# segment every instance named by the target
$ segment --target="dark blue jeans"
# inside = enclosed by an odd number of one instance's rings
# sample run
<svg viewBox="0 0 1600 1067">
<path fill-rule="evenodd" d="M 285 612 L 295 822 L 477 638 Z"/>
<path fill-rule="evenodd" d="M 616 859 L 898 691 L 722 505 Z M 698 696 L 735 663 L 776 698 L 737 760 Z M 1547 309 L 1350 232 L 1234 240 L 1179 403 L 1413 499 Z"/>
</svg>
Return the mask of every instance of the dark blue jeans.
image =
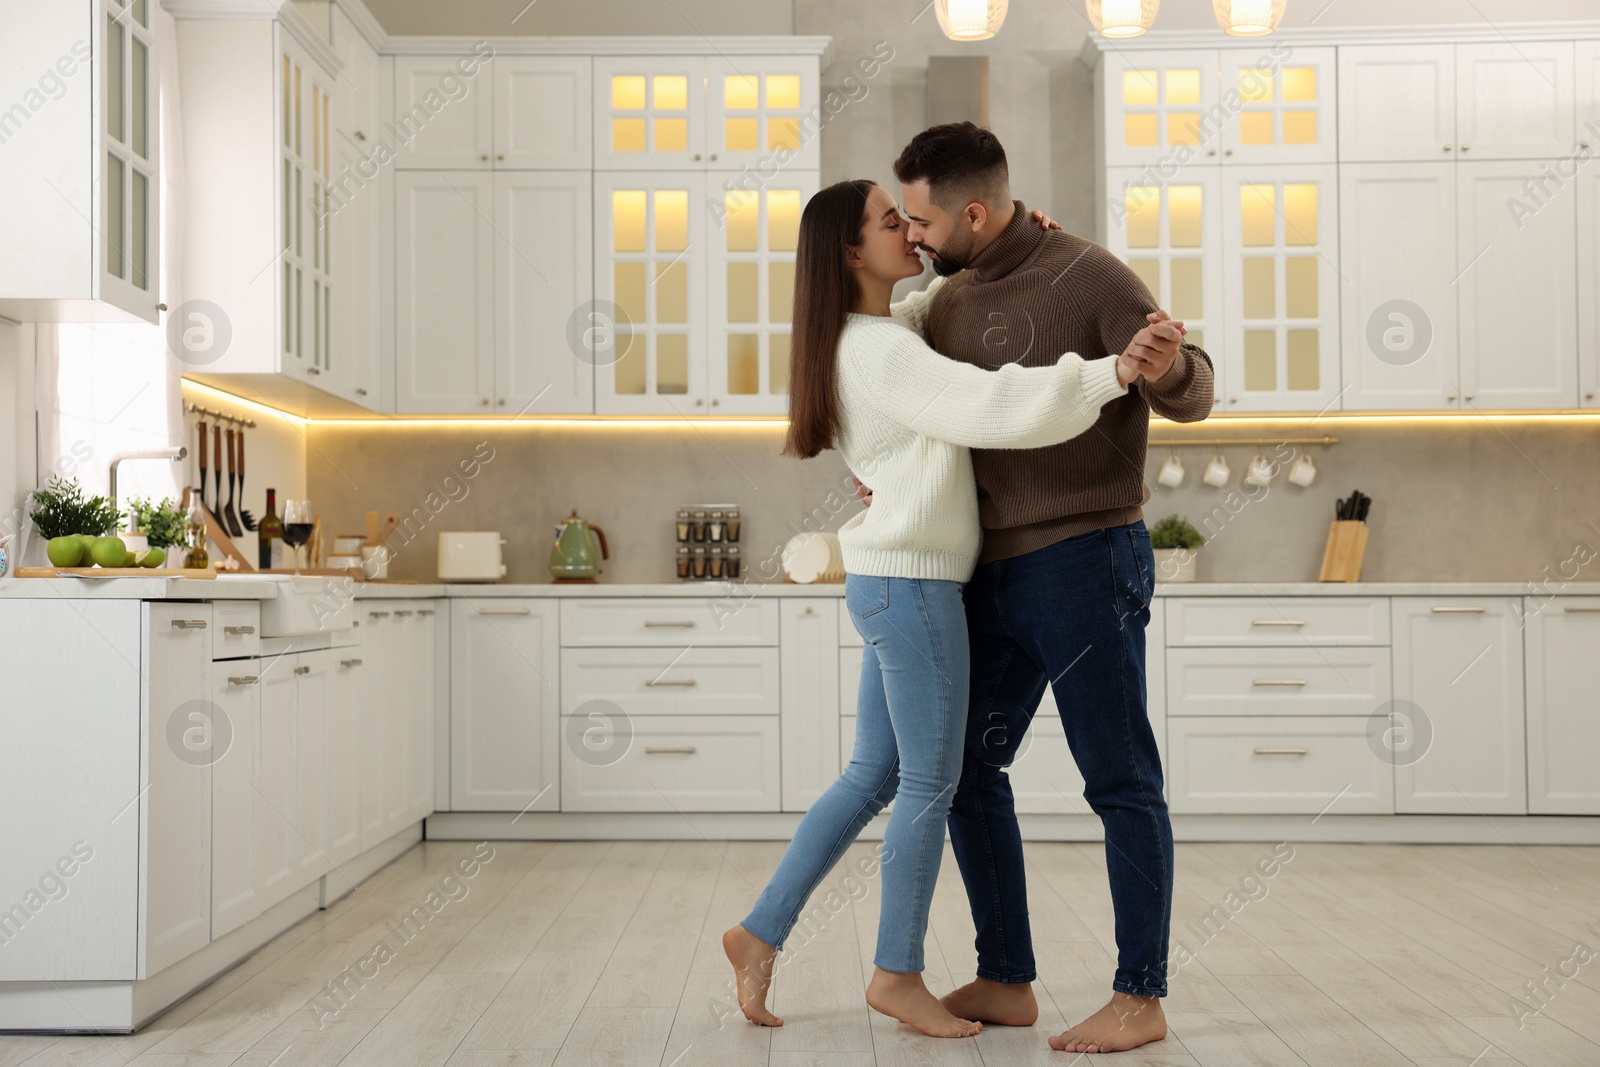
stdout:
<svg viewBox="0 0 1600 1067">
<path fill-rule="evenodd" d="M 1102 820 L 1118 951 L 1114 990 L 1141 996 L 1165 996 L 1174 858 L 1160 760 L 1146 705 L 1145 636 L 1155 573 L 1149 535 L 1143 521 L 1075 536 L 1026 555 L 979 565 L 963 592 L 970 644 L 970 701 L 963 771 L 948 819 L 952 847 L 966 887 L 977 933 L 978 977 L 1001 983 L 1029 983 L 1037 977 L 1030 932 L 1022 845 L 1006 766 L 1011 764 L 1048 683 L 1052 687 L 1068 743 L 1086 785 L 1083 799 Z"/>
</svg>

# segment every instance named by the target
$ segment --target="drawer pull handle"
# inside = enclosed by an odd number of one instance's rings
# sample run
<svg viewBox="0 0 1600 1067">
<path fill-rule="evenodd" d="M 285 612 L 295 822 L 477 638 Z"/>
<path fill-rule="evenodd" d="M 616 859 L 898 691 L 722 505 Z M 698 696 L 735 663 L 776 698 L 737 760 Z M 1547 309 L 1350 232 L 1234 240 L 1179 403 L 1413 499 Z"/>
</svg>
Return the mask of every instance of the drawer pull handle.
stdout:
<svg viewBox="0 0 1600 1067">
<path fill-rule="evenodd" d="M 1600 606 L 1573 606 L 1569 605 L 1564 607 L 1565 613 L 1595 613 L 1600 614 Z"/>
<path fill-rule="evenodd" d="M 663 621 L 647 620 L 642 624 L 647 628 L 692 628 L 696 626 L 695 621 Z"/>
<path fill-rule="evenodd" d="M 256 633 L 255 627 L 251 626 L 225 626 L 224 633 L 229 636 L 233 636 L 252 635 Z"/>
<path fill-rule="evenodd" d="M 1303 627 L 1306 623 L 1302 620 L 1259 620 L 1252 620 L 1252 626 Z"/>
<path fill-rule="evenodd" d="M 1487 610 L 1483 607 L 1479 606 L 1435 606 L 1431 609 L 1433 613 L 1481 614 Z"/>
<path fill-rule="evenodd" d="M 644 752 L 648 755 L 659 754 L 696 754 L 697 748 L 693 746 L 686 747 L 646 747 Z"/>
<path fill-rule="evenodd" d="M 416 613 L 420 616 L 433 616 L 436 612 L 432 609 L 419 609 Z"/>
<path fill-rule="evenodd" d="M 527 616 L 531 614 L 531 608 L 486 608 L 478 610 L 480 614 L 486 616 Z"/>
<path fill-rule="evenodd" d="M 1308 684 L 1306 680 L 1266 680 L 1258 679 L 1253 682 L 1253 686 L 1264 687 L 1302 687 Z"/>
<path fill-rule="evenodd" d="M 192 620 L 174 619 L 171 624 L 173 629 L 181 631 L 194 630 L 203 630 L 207 628 L 207 622 L 204 620 Z"/>
<path fill-rule="evenodd" d="M 297 666 L 294 670 L 294 674 L 303 676 L 311 673 L 311 667 L 302 665 L 303 666 Z"/>
<path fill-rule="evenodd" d="M 694 680 L 672 680 L 668 681 L 658 680 L 647 680 L 644 684 L 648 687 L 693 687 L 698 683 Z"/>
<path fill-rule="evenodd" d="M 1303 756 L 1308 754 L 1308 749 L 1304 748 L 1268 748 L 1258 747 L 1254 749 L 1254 753 L 1258 755 L 1282 755 Z"/>
<path fill-rule="evenodd" d="M 247 676 L 229 676 L 228 681 L 230 686 L 240 687 L 255 684 L 259 682 L 259 676 L 255 675 Z"/>
<path fill-rule="evenodd" d="M 377 619 L 389 617 L 390 613 L 386 611 L 369 611 L 369 619 Z"/>
<path fill-rule="evenodd" d="M 410 610 L 396 610 L 394 613 L 397 618 L 401 618 L 408 617 L 414 614 L 414 611 Z"/>
<path fill-rule="evenodd" d="M 357 658 L 351 659 L 341 660 L 341 667 L 346 669 L 356 667 L 363 665 L 363 660 Z"/>
</svg>

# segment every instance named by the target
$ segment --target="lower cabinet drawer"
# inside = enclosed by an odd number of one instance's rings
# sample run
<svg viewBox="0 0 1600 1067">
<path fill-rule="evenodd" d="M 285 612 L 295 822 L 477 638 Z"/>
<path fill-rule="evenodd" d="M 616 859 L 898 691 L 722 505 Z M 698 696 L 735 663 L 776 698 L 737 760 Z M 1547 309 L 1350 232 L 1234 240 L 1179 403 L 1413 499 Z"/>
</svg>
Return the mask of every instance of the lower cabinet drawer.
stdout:
<svg viewBox="0 0 1600 1067">
<path fill-rule="evenodd" d="M 1392 680 L 1389 648 L 1302 647 L 1294 648 L 1178 648 L 1167 650 L 1168 716 L 1371 715 L 1391 698 Z"/>
<path fill-rule="evenodd" d="M 580 746 L 566 745 L 561 752 L 562 811 L 613 812 L 738 812 L 777 811 L 781 808 L 779 719 L 768 716 L 658 716 L 632 718 L 627 725 L 630 735 L 620 757 L 610 750 L 602 756 L 584 754 Z"/>
<path fill-rule="evenodd" d="M 1369 738 L 1369 718 L 1352 717 L 1174 717 L 1168 719 L 1168 792 L 1171 812 L 1187 814 L 1232 813 L 1250 814 L 1391 814 L 1394 810 L 1393 771 L 1386 754 L 1377 755 Z"/>
<path fill-rule="evenodd" d="M 215 629 L 212 641 L 212 660 L 259 656 L 260 642 L 260 607 L 257 601 L 233 601 L 219 600 L 212 603 L 213 622 Z"/>
<path fill-rule="evenodd" d="M 707 715 L 778 715 L 780 693 L 779 650 L 775 648 L 703 647 L 676 648 L 596 648 L 563 648 L 561 652 L 561 711 L 563 715 L 586 714 L 585 704 L 598 699 L 618 706 L 628 715 L 680 714 Z"/>
</svg>

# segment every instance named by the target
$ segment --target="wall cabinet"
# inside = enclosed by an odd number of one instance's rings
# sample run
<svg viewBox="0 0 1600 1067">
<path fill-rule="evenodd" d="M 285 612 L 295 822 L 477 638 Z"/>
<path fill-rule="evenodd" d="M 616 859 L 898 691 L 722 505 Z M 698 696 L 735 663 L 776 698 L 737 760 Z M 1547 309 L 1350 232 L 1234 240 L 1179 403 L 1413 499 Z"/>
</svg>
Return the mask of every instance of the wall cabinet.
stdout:
<svg viewBox="0 0 1600 1067">
<path fill-rule="evenodd" d="M 605 57 L 594 60 L 594 163 L 596 170 L 738 170 L 748 166 L 820 169 L 818 63 L 814 57 L 718 55 L 714 57 L 676 56 Z"/>
<path fill-rule="evenodd" d="M 1600 780 L 1594 766 L 1594 694 L 1600 691 L 1600 660 L 1593 654 L 1600 645 L 1600 597 L 1575 597 L 1543 602 L 1528 597 L 1524 600 L 1527 694 L 1528 813 L 1533 814 L 1600 815 Z"/>
<path fill-rule="evenodd" d="M 562 729 L 559 705 L 561 687 L 557 600 L 548 599 L 494 598 L 475 601 L 464 598 L 451 600 L 451 808 L 456 811 L 559 811 Z M 601 731 L 613 731 L 595 743 L 603 745 L 624 726 L 603 715 L 591 724 Z M 586 717 L 591 709 L 579 709 L 578 714 Z"/>
<path fill-rule="evenodd" d="M 8 254 L 0 269 L 0 314 L 21 321 L 157 321 L 160 275 L 160 54 L 151 18 L 157 6 L 147 0 L 78 0 L 46 5 L 25 5 L 8 13 L 6 44 L 18 59 L 0 77 L 0 97 L 8 104 L 0 130 L 0 232 L 5 232 Z"/>
<path fill-rule="evenodd" d="M 1519 814 L 1527 811 L 1522 634 L 1519 625 L 1521 600 L 1498 598 L 1396 598 L 1392 600 L 1394 643 L 1394 695 L 1397 711 L 1414 718 L 1411 728 L 1419 746 L 1425 732 L 1430 735 L 1426 748 L 1395 754 L 1395 811 L 1404 813 Z"/>
<path fill-rule="evenodd" d="M 383 132 L 382 125 L 389 84 L 384 78 L 384 61 L 340 5 L 333 3 L 330 7 L 330 28 L 331 42 L 341 61 L 339 90 L 334 97 L 334 129 L 363 154 L 372 153 Z"/>
<path fill-rule="evenodd" d="M 1336 61 L 1334 48 L 1265 46 L 1253 49 L 1229 49 L 1219 52 L 1220 91 L 1231 115 L 1223 130 L 1223 164 L 1333 163 L 1337 157 L 1337 135 L 1335 77 Z"/>
<path fill-rule="evenodd" d="M 587 172 L 511 172 L 494 174 L 439 170 L 403 172 L 396 177 L 396 408 L 405 413 L 592 414 L 595 357 L 581 343 L 588 336 L 592 290 L 590 186 Z"/>
<path fill-rule="evenodd" d="M 390 132 L 397 140 L 397 165 L 403 169 L 489 170 L 494 169 L 589 169 L 591 165 L 591 59 L 573 56 L 503 56 L 484 41 L 464 55 L 398 56 L 394 62 L 394 120 Z"/>
<path fill-rule="evenodd" d="M 1219 88 L 1217 51 L 1210 49 L 1130 51 L 1119 48 L 1106 51 L 1101 57 L 1102 71 L 1098 89 L 1097 132 L 1103 144 L 1103 163 L 1111 167 L 1144 167 L 1160 163 L 1220 162 L 1222 127 L 1216 119 Z"/>
<path fill-rule="evenodd" d="M 1341 162 L 1454 160 L 1456 144 L 1455 45 L 1414 42 L 1402 45 L 1343 46 L 1338 49 L 1339 157 Z"/>
<path fill-rule="evenodd" d="M 1589 165 L 1579 172 L 1575 184 L 1578 254 L 1578 288 L 1580 365 L 1579 372 L 1580 406 L 1586 408 L 1600 407 L 1600 168 Z M 1600 125 L 1600 69 L 1596 70 L 1595 108 L 1591 113 L 1597 116 L 1596 122 Z M 1589 144 L 1600 144 L 1600 133 Z"/>
<path fill-rule="evenodd" d="M 1457 112 L 1457 156 L 1460 160 L 1497 159 L 1541 160 L 1570 154 L 1574 148 L 1575 80 L 1575 55 L 1572 41 L 1492 42 L 1456 45 Z"/>
</svg>

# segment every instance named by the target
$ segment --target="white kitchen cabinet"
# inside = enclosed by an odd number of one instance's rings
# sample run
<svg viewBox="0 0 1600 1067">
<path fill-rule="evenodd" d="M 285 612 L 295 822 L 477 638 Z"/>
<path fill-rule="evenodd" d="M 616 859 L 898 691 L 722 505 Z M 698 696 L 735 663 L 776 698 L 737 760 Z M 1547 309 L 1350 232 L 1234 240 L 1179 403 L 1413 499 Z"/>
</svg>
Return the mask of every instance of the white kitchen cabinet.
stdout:
<svg viewBox="0 0 1600 1067">
<path fill-rule="evenodd" d="M 532 171 L 494 175 L 494 411 L 518 415 L 590 413 L 594 410 L 594 361 L 587 348 L 575 343 L 568 325 L 593 307 L 592 187 L 588 171 Z"/>
<path fill-rule="evenodd" d="M 1162 597 L 1159 601 L 1165 613 L 1165 640 L 1167 647 L 1237 647 L 1386 645 L 1390 643 L 1389 601 L 1385 598 L 1336 596 L 1306 597 L 1219 597 Z"/>
<path fill-rule="evenodd" d="M 256 754 L 256 802 L 254 812 L 257 893 L 260 898 L 259 908 L 263 911 L 287 897 L 302 884 L 297 881 L 297 843 L 294 818 L 297 800 L 296 755 L 297 714 L 295 656 L 286 655 L 258 663 L 260 694 L 258 744 Z"/>
<path fill-rule="evenodd" d="M 560 601 L 562 647 L 681 647 L 686 644 L 698 646 L 777 646 L 780 642 L 781 611 L 779 602 L 767 598 L 714 597 L 564 598 Z"/>
<path fill-rule="evenodd" d="M 374 47 L 360 31 L 341 5 L 333 3 L 330 7 L 331 42 L 342 64 L 339 86 L 334 98 L 334 124 L 336 132 L 345 138 L 362 156 L 371 155 L 381 137 L 384 96 L 388 85 L 383 78 L 383 63 Z"/>
<path fill-rule="evenodd" d="M 1111 48 L 1101 58 L 1102 70 L 1098 84 L 1097 132 L 1103 141 L 1105 165 L 1113 167 L 1221 163 L 1222 125 L 1218 108 L 1218 53 L 1211 49 L 1134 51 Z"/>
<path fill-rule="evenodd" d="M 408 735 L 403 726 L 402 702 L 406 683 L 403 638 L 391 605 L 386 601 L 366 601 L 360 604 L 363 639 L 359 656 L 366 679 L 365 697 L 359 709 L 362 741 L 359 764 L 360 794 L 359 834 L 360 850 L 366 851 L 388 839 L 401 828 L 400 820 L 406 806 L 406 779 Z"/>
<path fill-rule="evenodd" d="M 575 746 L 566 746 L 561 753 L 561 810 L 566 811 L 662 812 L 777 812 L 780 807 L 780 728 L 777 716 L 717 716 L 652 715 L 635 717 L 629 723 L 629 744 L 615 760 L 586 759 Z"/>
<path fill-rule="evenodd" d="M 494 375 L 495 253 L 493 175 L 443 170 L 403 172 L 395 176 L 396 224 L 396 408 L 397 412 L 445 414 L 488 413 L 493 410 Z"/>
<path fill-rule="evenodd" d="M 1466 160 L 1485 159 L 1518 159 L 1536 161 L 1571 154 L 1574 146 L 1575 74 L 1574 44 L 1570 41 L 1501 41 L 1456 45 L 1458 159 Z"/>
<path fill-rule="evenodd" d="M 403 705 L 408 742 L 405 770 L 406 826 L 427 817 L 434 810 L 434 740 L 435 718 L 436 625 L 433 610 L 414 602 L 407 602 L 395 610 L 404 640 L 401 646 L 405 657 Z"/>
<path fill-rule="evenodd" d="M 1594 654 L 1600 647 L 1600 597 L 1560 597 L 1548 601 L 1524 598 L 1527 699 L 1528 813 L 1533 814 L 1600 815 L 1600 773 L 1595 764 L 1594 695 L 1600 691 L 1600 659 Z"/>
<path fill-rule="evenodd" d="M 7 105 L 0 132 L 0 226 L 9 253 L 0 267 L 0 315 L 23 321 L 157 321 L 159 292 L 160 176 L 159 74 L 161 59 L 151 18 L 158 6 L 145 0 L 79 0 L 43 5 L 15 5 L 7 11 L 6 46 L 17 59 L 0 74 L 0 97 Z"/>
<path fill-rule="evenodd" d="M 1418 745 L 1425 731 L 1432 736 L 1419 756 L 1413 747 L 1395 751 L 1395 811 L 1402 813 L 1520 814 L 1527 810 L 1524 716 L 1524 665 L 1519 600 L 1504 598 L 1441 598 L 1397 597 L 1392 600 L 1394 644 L 1394 697 L 1397 710 L 1417 720 L 1410 725 Z"/>
<path fill-rule="evenodd" d="M 1227 413 L 1251 411 L 1322 411 L 1339 399 L 1338 176 L 1333 164 L 1231 166 L 1223 168 L 1223 284 L 1226 306 L 1223 340 L 1224 388 L 1218 408 Z"/>
<path fill-rule="evenodd" d="M 1147 168 L 1107 168 L 1108 201 L 1102 244 L 1124 261 L 1142 279 L 1157 304 L 1185 323 L 1189 342 L 1204 348 L 1207 336 L 1219 337 L 1224 316 L 1222 179 L 1220 169 L 1193 166 L 1171 181 L 1156 182 Z M 1215 369 L 1217 398 L 1226 396 L 1225 367 L 1219 362 Z"/>
<path fill-rule="evenodd" d="M 334 236 L 337 251 L 331 266 L 331 324 L 327 371 L 320 387 L 368 408 L 377 408 L 381 402 L 380 320 L 383 312 L 382 257 L 381 249 L 383 216 L 379 185 L 372 181 L 359 183 L 336 178 L 330 199 L 326 224 Z M 364 162 L 363 150 L 341 137 L 334 144 L 336 174 L 348 175 L 373 166 Z"/>
<path fill-rule="evenodd" d="M 265 803 L 258 795 L 261 689 L 259 659 L 239 659 L 215 662 L 212 669 L 212 698 L 218 710 L 217 721 L 226 723 L 230 739 L 226 749 L 218 753 L 211 768 L 211 896 L 210 937 L 214 941 L 259 915 L 262 909 L 256 840 L 257 806 Z M 219 613 L 226 602 L 214 604 Z"/>
<path fill-rule="evenodd" d="M 292 878 L 296 888 L 313 882 L 328 872 L 329 748 L 330 706 L 329 685 L 338 652 L 332 648 L 296 654 L 291 670 L 295 678 L 295 805 L 292 818 L 292 858 L 295 872 Z"/>
<path fill-rule="evenodd" d="M 469 52 L 458 55 L 401 55 L 394 60 L 394 124 L 391 131 L 398 140 L 397 166 L 401 169 L 487 170 L 496 169 L 588 169 L 591 165 L 591 60 L 585 56 L 499 56 L 488 42 L 480 42 Z"/>
<path fill-rule="evenodd" d="M 361 852 L 362 757 L 365 740 L 362 721 L 364 705 L 375 697 L 377 679 L 367 670 L 362 645 L 338 649 L 327 668 L 326 687 L 326 853 L 329 864 L 336 868 Z M 334 889 L 341 894 L 346 887 L 340 876 L 334 875 L 342 883 Z"/>
<path fill-rule="evenodd" d="M 782 636 L 780 648 L 781 694 L 780 703 L 782 810 L 805 811 L 836 778 L 839 765 L 840 661 L 838 617 L 834 604 L 824 599 L 792 597 L 780 600 Z"/>
<path fill-rule="evenodd" d="M 594 165 L 596 170 L 739 170 L 743 167 L 820 169 L 818 60 L 815 56 L 731 55 L 719 53 L 715 56 L 639 56 L 595 58 L 594 65 Z"/>
<path fill-rule="evenodd" d="M 1337 94 L 1335 90 L 1336 50 L 1330 47 L 1268 48 L 1260 46 L 1248 49 L 1224 49 L 1219 52 L 1220 91 L 1224 100 L 1238 100 L 1223 130 L 1223 164 L 1294 163 L 1334 163 L 1337 158 Z"/>
<path fill-rule="evenodd" d="M 558 704 L 561 690 L 557 600 L 552 599 L 486 598 L 479 600 L 464 597 L 451 600 L 451 810 L 456 811 L 559 811 L 562 731 Z M 581 717 L 596 709 L 576 708 Z"/>
<path fill-rule="evenodd" d="M 1168 719 L 1169 805 L 1173 814 L 1389 814 L 1395 812 L 1391 764 L 1375 757 L 1370 749 L 1367 718 L 1352 716 L 1234 716 L 1176 717 Z"/>
<path fill-rule="evenodd" d="M 1460 407 L 1457 289 L 1457 166 L 1452 162 L 1432 161 L 1340 164 L 1340 272 L 1341 276 L 1343 405 L 1346 410 L 1436 410 Z"/>
<path fill-rule="evenodd" d="M 777 648 L 741 648 L 701 647 L 688 643 L 686 647 L 602 648 L 563 648 L 561 654 L 561 712 L 566 715 L 581 714 L 581 709 L 596 702 L 614 705 L 631 717 L 662 714 L 727 715 L 779 714 L 780 658 Z"/>
<path fill-rule="evenodd" d="M 211 664 L 210 605 L 193 603 L 149 603 L 144 606 L 144 630 L 148 639 L 142 668 L 141 719 L 143 723 L 144 789 L 137 800 L 140 832 L 139 925 L 139 977 L 150 977 L 208 944 L 211 936 L 211 765 L 215 757 L 216 711 L 208 699 Z"/>
<path fill-rule="evenodd" d="M 1164 653 L 1169 682 L 1168 713 L 1172 716 L 1228 716 L 1367 715 L 1391 698 L 1391 665 L 1389 649 L 1321 647 L 1304 643 L 1294 646 L 1263 648 L 1175 648 Z"/>
<path fill-rule="evenodd" d="M 1575 183 L 1567 181 L 1538 199 L 1528 194 L 1529 165 L 1518 162 L 1459 163 L 1459 233 L 1458 254 L 1462 407 L 1472 410 L 1514 408 L 1573 408 L 1578 403 L 1578 297 L 1574 266 L 1577 260 Z"/>
<path fill-rule="evenodd" d="M 1600 169 L 1591 164 L 1580 171 L 1575 182 L 1578 251 L 1579 367 L 1580 407 L 1600 408 Z M 1596 104 L 1593 113 L 1600 124 L 1600 69 L 1596 69 Z M 1590 145 L 1600 145 L 1600 133 L 1589 140 Z"/>
<path fill-rule="evenodd" d="M 1340 46 L 1338 53 L 1339 158 L 1341 162 L 1414 161 L 1452 160 L 1456 158 L 1456 85 L 1454 44 L 1409 43 Z"/>
</svg>

